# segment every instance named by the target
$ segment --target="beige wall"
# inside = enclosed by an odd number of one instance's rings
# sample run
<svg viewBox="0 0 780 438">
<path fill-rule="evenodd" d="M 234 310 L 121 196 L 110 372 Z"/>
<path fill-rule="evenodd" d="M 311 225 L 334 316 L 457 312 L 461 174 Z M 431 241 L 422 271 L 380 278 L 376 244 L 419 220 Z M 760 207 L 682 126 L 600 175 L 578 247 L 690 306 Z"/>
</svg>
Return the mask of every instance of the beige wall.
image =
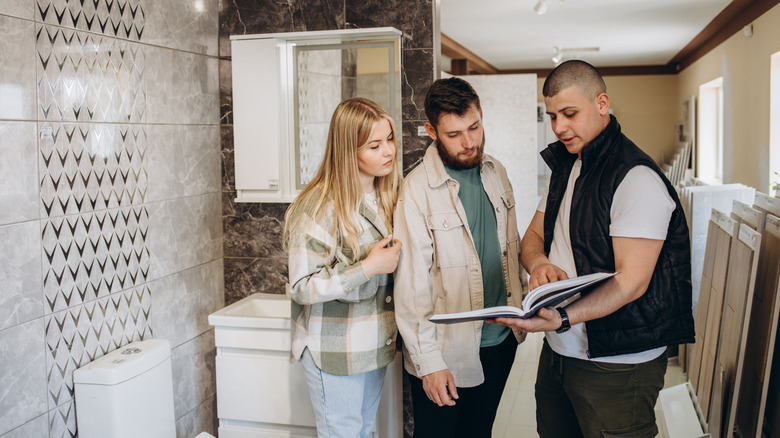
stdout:
<svg viewBox="0 0 780 438">
<path fill-rule="evenodd" d="M 678 110 L 682 112 L 682 103 L 688 95 L 698 95 L 698 86 L 722 75 L 724 94 L 724 183 L 742 183 L 766 193 L 769 185 L 769 158 L 770 56 L 780 50 L 780 5 L 775 7 L 753 22 L 753 37 L 747 37 L 740 31 L 696 62 L 678 74 Z"/>
<path fill-rule="evenodd" d="M 624 133 L 658 163 L 662 164 L 672 156 L 675 145 L 674 141 L 675 127 L 682 119 L 676 108 L 679 97 L 677 93 L 677 75 L 648 75 L 646 76 L 608 76 L 604 78 L 610 98 L 610 105 L 621 126 Z M 544 78 L 537 79 L 538 101 L 544 101 L 541 94 Z"/>
</svg>

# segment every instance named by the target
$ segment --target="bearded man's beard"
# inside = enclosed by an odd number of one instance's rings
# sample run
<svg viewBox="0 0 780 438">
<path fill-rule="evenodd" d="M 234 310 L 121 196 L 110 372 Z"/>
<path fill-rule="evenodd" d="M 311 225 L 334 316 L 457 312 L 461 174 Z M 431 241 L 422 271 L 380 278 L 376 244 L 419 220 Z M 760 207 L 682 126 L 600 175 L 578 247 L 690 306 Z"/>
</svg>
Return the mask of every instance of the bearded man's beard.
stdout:
<svg viewBox="0 0 780 438">
<path fill-rule="evenodd" d="M 461 157 L 460 154 L 456 155 L 451 155 L 437 137 L 435 141 L 436 146 L 443 163 L 450 169 L 459 170 L 465 170 L 474 168 L 480 165 L 482 160 L 485 142 L 485 136 L 483 131 L 482 142 L 474 148 L 474 154 L 469 157 Z"/>
</svg>

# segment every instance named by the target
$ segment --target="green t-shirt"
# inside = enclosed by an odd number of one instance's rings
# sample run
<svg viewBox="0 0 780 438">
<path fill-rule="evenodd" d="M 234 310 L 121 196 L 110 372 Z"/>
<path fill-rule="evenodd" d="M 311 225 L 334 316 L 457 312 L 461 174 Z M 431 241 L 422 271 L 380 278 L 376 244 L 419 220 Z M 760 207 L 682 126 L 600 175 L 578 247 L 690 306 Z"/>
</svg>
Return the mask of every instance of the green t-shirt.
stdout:
<svg viewBox="0 0 780 438">
<path fill-rule="evenodd" d="M 447 173 L 460 184 L 458 194 L 467 216 L 469 226 L 480 262 L 482 274 L 484 295 L 484 306 L 489 307 L 506 305 L 506 291 L 503 272 L 500 245 L 497 233 L 497 224 L 494 207 L 483 187 L 479 167 L 465 170 L 455 170 L 445 166 Z M 485 323 L 482 330 L 481 347 L 486 347 L 500 344 L 506 337 L 510 331 L 509 327 L 493 324 Z"/>
</svg>

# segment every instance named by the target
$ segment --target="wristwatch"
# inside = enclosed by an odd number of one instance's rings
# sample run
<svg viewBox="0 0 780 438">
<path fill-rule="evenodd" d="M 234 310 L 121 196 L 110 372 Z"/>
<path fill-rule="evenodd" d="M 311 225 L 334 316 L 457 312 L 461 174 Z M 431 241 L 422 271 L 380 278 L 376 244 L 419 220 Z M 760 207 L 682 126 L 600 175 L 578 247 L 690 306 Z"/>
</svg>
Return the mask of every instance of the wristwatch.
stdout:
<svg viewBox="0 0 780 438">
<path fill-rule="evenodd" d="M 569 330 L 571 328 L 568 315 L 566 311 L 562 308 L 559 307 L 555 309 L 559 312 L 562 321 L 561 325 L 556 331 L 556 333 L 560 334 L 565 332 Z"/>
</svg>

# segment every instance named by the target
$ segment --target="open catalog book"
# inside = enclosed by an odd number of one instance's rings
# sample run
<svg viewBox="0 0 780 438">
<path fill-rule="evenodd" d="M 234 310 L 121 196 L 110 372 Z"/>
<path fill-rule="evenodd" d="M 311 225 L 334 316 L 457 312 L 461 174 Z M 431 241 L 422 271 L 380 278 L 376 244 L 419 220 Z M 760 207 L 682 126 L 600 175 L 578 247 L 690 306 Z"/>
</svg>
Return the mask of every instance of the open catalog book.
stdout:
<svg viewBox="0 0 780 438">
<path fill-rule="evenodd" d="M 511 306 L 501 306 L 491 307 L 464 312 L 433 315 L 428 321 L 436 323 L 454 323 L 485 319 L 491 319 L 501 317 L 510 317 L 527 319 L 533 317 L 542 307 L 552 307 L 572 297 L 571 301 L 576 300 L 585 289 L 602 282 L 612 277 L 618 273 L 594 273 L 586 275 L 545 284 L 536 288 L 527 295 L 523 301 L 522 308 Z"/>
</svg>

